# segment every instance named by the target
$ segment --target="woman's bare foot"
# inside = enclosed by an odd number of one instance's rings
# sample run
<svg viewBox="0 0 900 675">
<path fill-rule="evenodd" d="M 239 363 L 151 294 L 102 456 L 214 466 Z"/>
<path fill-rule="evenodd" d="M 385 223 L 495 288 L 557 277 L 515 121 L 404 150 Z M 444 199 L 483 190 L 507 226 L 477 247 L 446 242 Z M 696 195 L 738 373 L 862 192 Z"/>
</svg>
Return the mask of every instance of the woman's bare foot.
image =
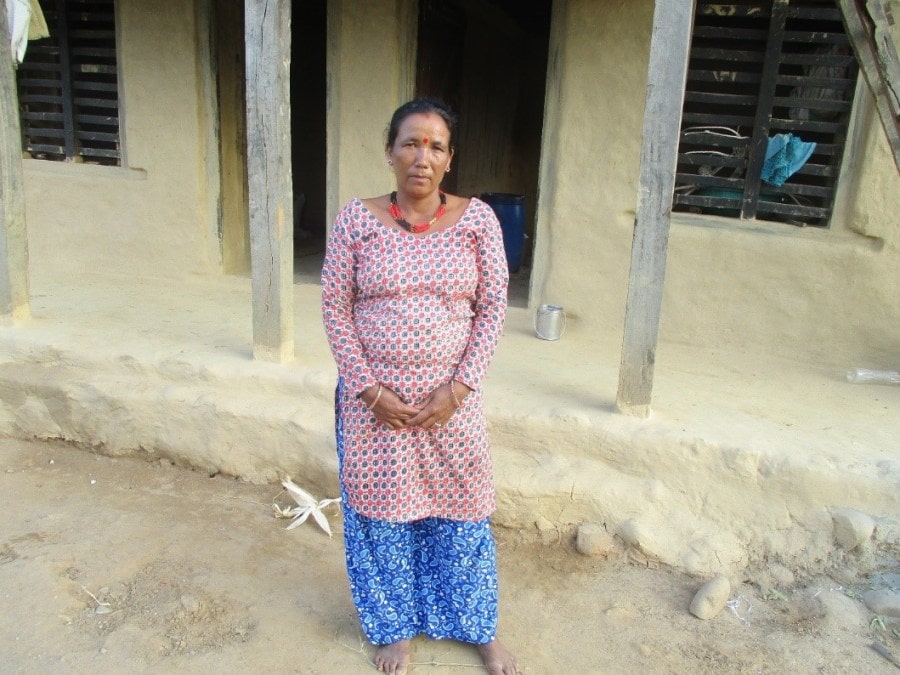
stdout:
<svg viewBox="0 0 900 675">
<path fill-rule="evenodd" d="M 516 659 L 498 640 L 493 641 L 482 645 L 478 645 L 478 649 L 488 673 L 492 675 L 517 675 L 521 672 L 518 667 Z"/>
<path fill-rule="evenodd" d="M 410 662 L 410 640 L 403 640 L 395 643 L 380 646 L 376 652 L 374 662 L 379 671 L 392 675 L 406 675 L 408 666 Z"/>
</svg>

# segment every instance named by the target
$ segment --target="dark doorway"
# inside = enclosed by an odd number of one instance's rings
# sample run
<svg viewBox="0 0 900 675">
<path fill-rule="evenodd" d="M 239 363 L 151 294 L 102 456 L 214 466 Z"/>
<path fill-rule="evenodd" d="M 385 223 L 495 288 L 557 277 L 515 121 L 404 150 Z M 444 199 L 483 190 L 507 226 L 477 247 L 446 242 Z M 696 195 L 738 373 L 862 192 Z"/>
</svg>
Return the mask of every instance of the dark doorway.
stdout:
<svg viewBox="0 0 900 675">
<path fill-rule="evenodd" d="M 220 190 L 220 231 L 223 272 L 230 274 L 244 274 L 250 271 L 250 250 L 246 148 L 245 58 L 245 30 L 243 4 L 225 0 L 216 0 L 213 6 L 211 30 L 213 37 L 219 134 Z"/>
<path fill-rule="evenodd" d="M 523 264 L 512 283 L 511 290 L 525 287 L 530 267 L 534 238 L 534 219 L 537 197 L 551 8 L 551 0 L 524 2 L 517 0 L 421 0 L 420 6 L 416 78 L 416 95 L 440 97 L 460 113 L 455 171 L 445 179 L 444 189 L 468 196 L 489 192 L 510 193 L 525 196 L 525 240 Z"/>
<path fill-rule="evenodd" d="M 325 186 L 326 160 L 326 0 L 304 0 L 292 3 L 291 103 L 292 169 L 294 200 L 294 248 L 295 258 L 324 252 L 326 225 Z M 243 4 L 225 0 L 216 0 L 213 18 L 219 115 L 222 210 L 221 225 L 223 268 L 226 273 L 247 273 L 250 269 L 250 250 L 246 163 L 245 59 Z"/>
<path fill-rule="evenodd" d="M 323 252 L 326 233 L 326 116 L 326 41 L 327 35 L 326 0 L 295 0 L 292 4 L 291 108 L 292 162 L 294 201 L 294 242 L 295 258 Z"/>
</svg>

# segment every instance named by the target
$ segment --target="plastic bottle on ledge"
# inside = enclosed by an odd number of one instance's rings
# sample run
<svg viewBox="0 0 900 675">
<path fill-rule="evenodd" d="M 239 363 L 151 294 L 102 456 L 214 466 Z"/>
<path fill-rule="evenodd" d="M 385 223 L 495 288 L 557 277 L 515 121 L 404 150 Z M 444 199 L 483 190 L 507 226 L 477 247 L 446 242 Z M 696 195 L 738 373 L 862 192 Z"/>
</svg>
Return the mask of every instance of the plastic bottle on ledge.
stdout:
<svg viewBox="0 0 900 675">
<path fill-rule="evenodd" d="M 900 372 L 896 371 L 876 370 L 864 368 L 853 368 L 847 372 L 847 381 L 853 383 L 888 384 L 900 385 Z"/>
</svg>

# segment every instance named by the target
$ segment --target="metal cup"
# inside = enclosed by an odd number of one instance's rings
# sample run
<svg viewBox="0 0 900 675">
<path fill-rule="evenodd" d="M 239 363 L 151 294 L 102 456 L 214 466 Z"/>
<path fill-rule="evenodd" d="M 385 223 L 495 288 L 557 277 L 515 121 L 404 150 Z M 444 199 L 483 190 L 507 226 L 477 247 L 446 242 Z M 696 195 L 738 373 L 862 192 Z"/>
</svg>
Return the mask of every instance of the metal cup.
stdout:
<svg viewBox="0 0 900 675">
<path fill-rule="evenodd" d="M 552 341 L 558 340 L 564 331 L 566 324 L 566 316 L 563 307 L 558 305 L 544 304 L 539 306 L 536 312 L 534 322 L 534 328 L 536 336 L 541 339 Z"/>
</svg>

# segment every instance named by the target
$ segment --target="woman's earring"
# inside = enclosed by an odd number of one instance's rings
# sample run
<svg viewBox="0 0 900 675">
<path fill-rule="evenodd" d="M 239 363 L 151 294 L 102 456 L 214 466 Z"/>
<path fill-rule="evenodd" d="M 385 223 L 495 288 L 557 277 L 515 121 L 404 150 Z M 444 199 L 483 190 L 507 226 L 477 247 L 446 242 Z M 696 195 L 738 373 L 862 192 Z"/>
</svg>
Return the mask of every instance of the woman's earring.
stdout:
<svg viewBox="0 0 900 675">
<path fill-rule="evenodd" d="M 393 160 L 389 160 L 391 159 L 387 160 L 387 164 L 390 166 L 393 166 Z"/>
<path fill-rule="evenodd" d="M 450 166 L 447 166 L 445 170 L 445 173 L 449 173 L 451 168 Z"/>
</svg>

